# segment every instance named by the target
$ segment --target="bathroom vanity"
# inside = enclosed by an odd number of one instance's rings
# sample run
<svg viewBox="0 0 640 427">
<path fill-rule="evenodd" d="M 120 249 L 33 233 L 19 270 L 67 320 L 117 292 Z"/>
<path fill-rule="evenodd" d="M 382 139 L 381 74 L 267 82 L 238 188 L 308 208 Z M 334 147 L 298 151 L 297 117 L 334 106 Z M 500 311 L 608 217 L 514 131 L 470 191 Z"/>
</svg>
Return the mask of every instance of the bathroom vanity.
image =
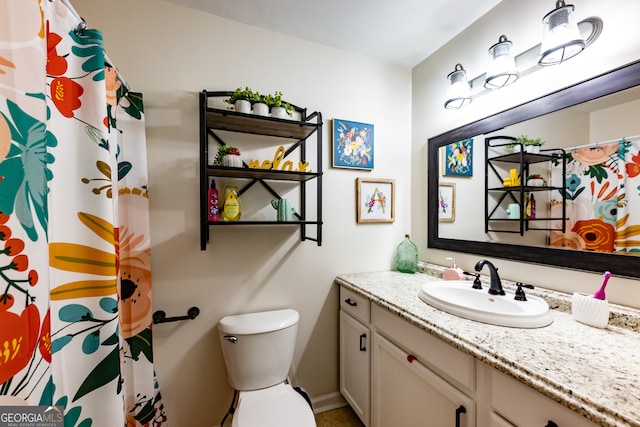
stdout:
<svg viewBox="0 0 640 427">
<path fill-rule="evenodd" d="M 426 283 L 440 278 L 427 274 L 404 274 L 397 271 L 343 275 L 336 278 L 340 291 L 340 389 L 345 398 L 368 427 L 403 426 L 528 427 L 640 426 L 640 394 L 636 382 L 640 372 L 637 358 L 640 353 L 640 335 L 637 331 L 614 326 L 598 329 L 576 322 L 557 293 L 551 293 L 554 323 L 544 328 L 526 329 L 495 326 L 464 319 L 433 308 L 418 298 L 418 291 Z"/>
</svg>

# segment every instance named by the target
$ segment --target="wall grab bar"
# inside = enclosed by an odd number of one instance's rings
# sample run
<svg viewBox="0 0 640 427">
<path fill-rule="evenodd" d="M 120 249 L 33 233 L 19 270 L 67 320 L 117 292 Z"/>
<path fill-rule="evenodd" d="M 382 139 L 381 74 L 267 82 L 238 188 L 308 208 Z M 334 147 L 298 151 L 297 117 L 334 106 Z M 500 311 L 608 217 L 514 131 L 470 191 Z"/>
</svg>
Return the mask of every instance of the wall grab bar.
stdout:
<svg viewBox="0 0 640 427">
<path fill-rule="evenodd" d="M 177 321 L 188 320 L 192 320 L 196 318 L 200 313 L 199 307 L 192 307 L 188 310 L 187 315 L 171 317 L 166 318 L 166 313 L 160 309 L 152 314 L 153 324 L 165 323 Z"/>
</svg>

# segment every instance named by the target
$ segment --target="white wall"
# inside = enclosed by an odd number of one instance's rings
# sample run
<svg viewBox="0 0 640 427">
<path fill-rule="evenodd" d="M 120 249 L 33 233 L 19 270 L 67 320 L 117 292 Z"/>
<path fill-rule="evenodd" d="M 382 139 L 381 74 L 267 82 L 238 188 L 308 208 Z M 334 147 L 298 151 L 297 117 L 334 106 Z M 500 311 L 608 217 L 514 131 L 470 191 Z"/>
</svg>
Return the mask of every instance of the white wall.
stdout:
<svg viewBox="0 0 640 427">
<path fill-rule="evenodd" d="M 447 86 L 447 76 L 459 62 L 463 65 L 471 79 L 483 73 L 488 60 L 487 49 L 497 42 L 500 35 L 505 34 L 513 43 L 512 53 L 518 54 L 538 44 L 542 33 L 541 18 L 553 8 L 553 2 L 534 0 L 503 0 L 500 4 L 434 54 L 413 68 L 412 151 L 412 233 L 420 250 L 420 259 L 446 265 L 446 257 L 455 256 L 460 267 L 470 270 L 480 256 L 430 249 L 426 249 L 427 229 L 425 214 L 427 207 L 427 140 L 446 131 L 493 114 L 639 59 L 640 29 L 636 22 L 640 12 L 640 3 L 636 0 L 620 0 L 613 7 L 600 0 L 574 0 L 576 18 L 580 20 L 596 15 L 604 20 L 603 31 L 598 40 L 584 52 L 560 66 L 548 67 L 529 75 L 512 85 L 480 97 L 461 110 L 447 110 L 443 107 Z M 602 275 L 494 259 L 504 278 L 529 281 L 548 288 L 572 292 L 577 291 L 594 292 L 602 282 Z M 607 289 L 607 296 L 611 302 L 640 307 L 640 281 L 614 277 Z M 630 258 L 630 262 L 637 262 L 636 258 Z"/>
<path fill-rule="evenodd" d="M 196 320 L 154 326 L 154 350 L 155 364 L 171 425 L 196 427 L 218 425 L 232 400 L 215 327 L 221 317 L 230 314 L 285 307 L 300 310 L 299 338 L 295 355 L 294 380 L 315 397 L 338 391 L 338 298 L 332 279 L 342 273 L 390 269 L 396 246 L 410 229 L 410 147 L 411 71 L 360 56 L 252 27 L 160 1 L 147 0 L 98 2 L 91 0 L 76 0 L 74 6 L 90 27 L 103 30 L 106 51 L 134 90 L 144 93 L 147 136 L 151 213 L 152 265 L 154 289 L 154 310 L 164 309 L 168 316 L 183 315 L 190 306 L 198 306 L 202 312 Z M 263 92 L 282 91 L 288 101 L 323 113 L 324 222 L 322 247 L 312 242 L 299 242 L 299 229 L 258 227 L 212 228 L 212 241 L 207 250 L 200 252 L 198 184 L 198 124 L 197 95 L 200 90 L 227 90 L 246 85 Z M 331 121 L 332 117 L 375 124 L 375 169 L 371 172 L 331 168 L 330 143 Z M 396 182 L 396 215 L 394 224 L 355 224 L 355 179 L 359 177 L 393 178 Z"/>
</svg>

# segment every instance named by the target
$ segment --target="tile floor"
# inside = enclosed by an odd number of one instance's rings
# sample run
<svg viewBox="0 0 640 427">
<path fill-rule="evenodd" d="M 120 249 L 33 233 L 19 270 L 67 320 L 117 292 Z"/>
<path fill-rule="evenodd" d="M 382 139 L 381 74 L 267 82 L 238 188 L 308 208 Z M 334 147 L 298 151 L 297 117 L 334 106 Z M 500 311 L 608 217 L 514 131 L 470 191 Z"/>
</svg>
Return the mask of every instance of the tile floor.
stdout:
<svg viewBox="0 0 640 427">
<path fill-rule="evenodd" d="M 344 407 L 314 415 L 315 417 L 317 427 L 365 427 L 350 406 L 346 406 Z"/>
</svg>

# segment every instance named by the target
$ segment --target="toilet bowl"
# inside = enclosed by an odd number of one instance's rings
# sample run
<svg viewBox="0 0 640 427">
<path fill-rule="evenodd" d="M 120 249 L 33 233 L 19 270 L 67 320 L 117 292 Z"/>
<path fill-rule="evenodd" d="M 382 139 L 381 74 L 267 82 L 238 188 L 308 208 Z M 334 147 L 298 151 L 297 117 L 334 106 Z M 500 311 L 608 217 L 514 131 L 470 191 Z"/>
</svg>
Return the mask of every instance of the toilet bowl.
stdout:
<svg viewBox="0 0 640 427">
<path fill-rule="evenodd" d="M 241 392 L 236 410 L 233 417 L 232 427 L 315 427 L 316 425 L 313 413 L 309 405 L 302 395 L 297 392 L 288 384 L 282 383 L 275 386 L 255 391 L 245 391 Z"/>
<path fill-rule="evenodd" d="M 293 356 L 296 339 L 299 316 L 297 311 L 288 309 L 226 316 L 218 324 L 218 331 L 230 385 L 239 392 L 238 402 L 233 415 L 232 427 L 316 427 L 312 409 L 306 399 L 286 381 Z"/>
</svg>

